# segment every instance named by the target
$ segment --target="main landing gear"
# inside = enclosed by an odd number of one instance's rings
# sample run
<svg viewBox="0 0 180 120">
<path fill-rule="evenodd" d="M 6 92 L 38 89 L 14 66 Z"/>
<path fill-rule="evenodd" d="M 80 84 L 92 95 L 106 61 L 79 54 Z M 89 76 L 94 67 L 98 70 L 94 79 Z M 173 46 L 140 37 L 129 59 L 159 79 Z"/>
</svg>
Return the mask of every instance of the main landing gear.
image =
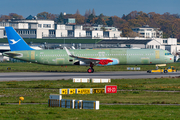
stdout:
<svg viewBox="0 0 180 120">
<path fill-rule="evenodd" d="M 94 71 L 93 67 L 93 63 L 90 63 L 90 68 L 86 71 L 89 73 L 93 73 Z"/>
</svg>

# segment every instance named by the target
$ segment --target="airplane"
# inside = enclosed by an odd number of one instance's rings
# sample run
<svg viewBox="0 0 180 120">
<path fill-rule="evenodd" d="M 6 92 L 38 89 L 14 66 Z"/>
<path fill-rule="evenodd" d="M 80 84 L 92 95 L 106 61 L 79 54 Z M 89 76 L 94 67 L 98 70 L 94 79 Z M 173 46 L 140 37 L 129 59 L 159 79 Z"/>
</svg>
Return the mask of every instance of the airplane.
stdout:
<svg viewBox="0 0 180 120">
<path fill-rule="evenodd" d="M 74 49 L 68 50 L 65 46 L 64 49 L 52 50 L 35 50 L 27 45 L 26 43 L 20 36 L 13 28 L 14 27 L 5 27 L 6 32 L 11 51 L 5 52 L 4 51 L 3 55 L 13 58 L 34 63 L 44 64 L 51 65 L 77 65 L 90 66 L 90 68 L 86 71 L 89 73 L 93 73 L 94 71 L 93 67 L 95 66 L 99 66 L 120 65 L 151 65 L 164 64 L 173 63 L 175 59 L 173 55 L 168 51 L 159 49 L 128 49 L 124 48 L 108 49 Z"/>
</svg>

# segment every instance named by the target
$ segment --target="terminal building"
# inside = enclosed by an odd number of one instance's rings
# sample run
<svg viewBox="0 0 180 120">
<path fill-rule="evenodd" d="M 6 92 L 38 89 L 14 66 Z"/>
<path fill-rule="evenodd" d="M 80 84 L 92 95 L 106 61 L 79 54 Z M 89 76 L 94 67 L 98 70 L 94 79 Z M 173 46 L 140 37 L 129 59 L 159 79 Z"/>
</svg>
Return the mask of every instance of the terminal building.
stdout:
<svg viewBox="0 0 180 120">
<path fill-rule="evenodd" d="M 105 31 L 101 30 L 102 26 L 97 26 L 96 29 L 93 28 L 89 30 L 85 30 L 83 27 L 83 25 L 78 25 L 72 24 L 76 21 L 75 20 L 74 18 L 68 18 L 70 19 L 66 19 L 65 22 L 67 24 L 55 24 L 54 20 L 44 20 L 32 19 L 14 20 L 10 20 L 6 22 L 0 22 L 0 38 L 6 38 L 6 35 L 4 27 L 8 26 L 12 26 L 23 38 L 33 38 L 37 39 L 48 38 L 93 38 L 91 39 L 96 38 L 102 39 L 104 37 L 108 38 L 115 39 L 119 38 L 122 32 L 120 31 L 118 31 L 118 29 L 114 27 L 105 27 Z"/>
</svg>

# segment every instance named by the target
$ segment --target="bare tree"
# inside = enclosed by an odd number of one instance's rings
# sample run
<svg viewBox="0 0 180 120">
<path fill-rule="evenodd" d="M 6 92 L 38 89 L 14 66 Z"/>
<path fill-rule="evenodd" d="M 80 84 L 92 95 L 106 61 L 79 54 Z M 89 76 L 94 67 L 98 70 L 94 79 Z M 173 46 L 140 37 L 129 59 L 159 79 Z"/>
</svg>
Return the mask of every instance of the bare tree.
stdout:
<svg viewBox="0 0 180 120">
<path fill-rule="evenodd" d="M 77 8 L 76 14 L 80 14 L 79 10 Z"/>
<path fill-rule="evenodd" d="M 93 7 L 92 13 L 95 17 L 95 14 L 96 16 L 95 11 Z"/>
<path fill-rule="evenodd" d="M 84 14 L 85 18 L 88 18 L 89 14 L 88 10 L 86 10 L 85 15 Z"/>
<path fill-rule="evenodd" d="M 91 15 L 92 14 L 90 8 L 89 11 L 89 15 Z"/>
</svg>

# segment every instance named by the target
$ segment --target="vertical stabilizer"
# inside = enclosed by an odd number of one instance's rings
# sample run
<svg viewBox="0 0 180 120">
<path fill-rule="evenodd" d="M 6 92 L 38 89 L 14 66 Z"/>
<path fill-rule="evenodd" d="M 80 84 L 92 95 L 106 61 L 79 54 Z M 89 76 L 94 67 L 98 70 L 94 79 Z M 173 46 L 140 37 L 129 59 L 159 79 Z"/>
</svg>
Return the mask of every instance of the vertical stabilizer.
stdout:
<svg viewBox="0 0 180 120">
<path fill-rule="evenodd" d="M 28 45 L 27 44 L 20 36 L 13 28 L 14 27 L 5 27 L 6 32 L 9 44 L 11 51 L 15 51 L 28 50 L 35 50 L 33 49 Z"/>
</svg>

